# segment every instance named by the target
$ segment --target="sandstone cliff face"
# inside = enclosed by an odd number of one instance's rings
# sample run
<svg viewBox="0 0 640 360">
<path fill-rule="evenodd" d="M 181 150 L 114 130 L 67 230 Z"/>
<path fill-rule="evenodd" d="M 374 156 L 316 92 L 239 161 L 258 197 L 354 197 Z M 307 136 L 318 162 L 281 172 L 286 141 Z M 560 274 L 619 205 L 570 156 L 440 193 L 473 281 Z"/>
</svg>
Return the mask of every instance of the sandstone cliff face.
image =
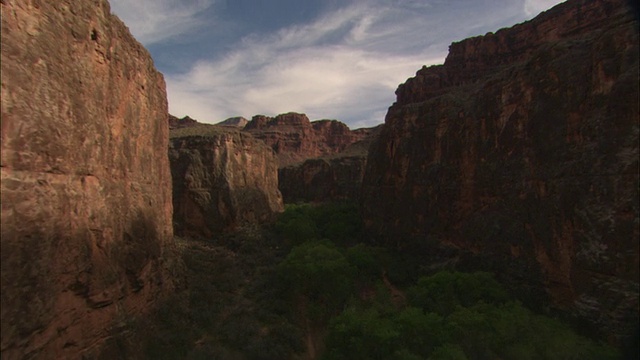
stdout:
<svg viewBox="0 0 640 360">
<path fill-rule="evenodd" d="M 107 1 L 56 1 L 2 0 L 2 5 L 1 193 L 1 355 L 3 359 L 33 358 L 54 359 L 94 358 L 107 337 L 121 327 L 125 320 L 148 309 L 172 283 L 163 270 L 166 252 L 172 242 L 172 214 L 170 172 L 166 151 L 168 145 L 167 104 L 163 77 L 155 69 L 148 53 L 130 34 L 126 26 L 111 14 Z"/>
<path fill-rule="evenodd" d="M 250 134 L 226 127 L 206 125 L 172 131 L 169 152 L 173 182 L 174 225 L 177 234 L 209 237 L 213 234 L 232 229 L 243 223 L 262 223 L 273 220 L 276 214 L 283 211 L 282 197 L 278 189 L 277 160 L 272 150 L 262 142 L 253 138 Z"/>
<path fill-rule="evenodd" d="M 532 21 L 525 22 L 516 26 L 451 44 L 445 64 L 420 69 L 414 78 L 399 86 L 396 92 L 398 104 L 408 104 L 423 101 L 446 92 L 451 87 L 470 83 L 502 70 L 506 66 L 528 60 L 541 46 L 547 46 L 551 43 L 579 36 L 606 26 L 615 7 L 624 6 L 623 0 L 615 2 L 609 1 L 585 1 L 562 4 L 550 11 L 543 12 Z"/>
<path fill-rule="evenodd" d="M 359 200 L 369 146 L 378 135 L 382 127 L 381 125 L 374 128 L 353 130 L 367 136 L 363 139 L 352 144 L 339 153 L 329 157 L 308 159 L 301 163 L 279 168 L 279 187 L 285 203 L 306 202 L 321 202 L 341 200 Z"/>
<path fill-rule="evenodd" d="M 295 113 L 280 114 L 273 118 L 257 114 L 243 129 L 250 133 L 256 138 L 262 140 L 276 152 L 280 167 L 302 162 L 307 159 L 336 154 L 342 151 L 351 144 L 364 138 L 368 135 L 367 129 L 352 131 L 344 124 L 336 120 L 320 120 L 311 122 L 306 115 Z"/>
<path fill-rule="evenodd" d="M 308 202 L 320 202 L 342 200 L 358 200 L 366 163 L 366 156 L 345 156 L 343 157 L 309 159 L 300 164 L 283 167 L 278 170 L 279 182 L 279 187 L 285 203 Z"/>
<path fill-rule="evenodd" d="M 606 336 L 620 337 L 637 324 L 638 312 L 639 195 L 638 186 L 638 42 L 637 23 L 623 0 L 577 0 L 565 2 L 527 23 L 452 45 L 444 66 L 424 68 L 397 89 L 398 101 L 390 108 L 380 139 L 371 146 L 363 188 L 362 209 L 368 231 L 400 248 L 423 247 L 425 260 L 458 262 L 458 266 L 489 269 L 518 287 L 524 296 L 547 295 L 551 305 L 589 323 Z"/>
</svg>

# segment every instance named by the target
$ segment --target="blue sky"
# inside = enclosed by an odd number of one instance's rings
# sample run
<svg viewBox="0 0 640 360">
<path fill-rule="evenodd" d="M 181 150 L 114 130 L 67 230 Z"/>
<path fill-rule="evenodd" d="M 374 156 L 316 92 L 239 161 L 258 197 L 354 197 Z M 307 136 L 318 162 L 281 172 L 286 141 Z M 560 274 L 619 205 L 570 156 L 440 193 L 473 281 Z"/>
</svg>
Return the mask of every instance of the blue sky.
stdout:
<svg viewBox="0 0 640 360">
<path fill-rule="evenodd" d="M 443 62 L 451 42 L 497 30 L 527 20 L 562 1 L 558 0 L 110 0 L 112 11 L 125 22 L 133 34 L 152 54 L 156 67 L 164 74 L 167 86 L 170 113 L 180 117 L 188 115 L 203 122 L 215 123 L 232 116 L 275 115 L 291 111 L 306 113 L 310 119 L 339 119 L 353 128 L 373 126 L 383 122 L 387 109 L 395 100 L 395 89 L 424 65 L 439 64 Z"/>
</svg>

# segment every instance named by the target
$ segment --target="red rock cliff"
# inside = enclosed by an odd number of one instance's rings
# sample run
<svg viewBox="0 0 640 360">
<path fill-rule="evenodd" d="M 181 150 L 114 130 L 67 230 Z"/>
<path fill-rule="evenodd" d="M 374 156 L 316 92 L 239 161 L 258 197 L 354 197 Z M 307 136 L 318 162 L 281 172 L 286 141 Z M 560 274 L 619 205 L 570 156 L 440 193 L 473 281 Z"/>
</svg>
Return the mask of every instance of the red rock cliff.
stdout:
<svg viewBox="0 0 640 360">
<path fill-rule="evenodd" d="M 2 115 L 1 170 L 2 207 L 1 212 L 1 355 L 3 359 L 35 358 L 42 359 L 95 358 L 106 339 L 128 319 L 149 309 L 163 293 L 171 288 L 171 281 L 163 270 L 172 238 L 171 178 L 166 150 L 168 145 L 167 104 L 163 77 L 155 69 L 149 54 L 130 34 L 124 24 L 111 14 L 107 1 L 65 0 L 53 1 L 3 0 L 1 26 Z"/>
<path fill-rule="evenodd" d="M 272 150 L 261 141 L 255 139 L 249 134 L 226 126 L 201 125 L 172 131 L 169 152 L 173 182 L 174 222 L 176 233 L 184 235 L 211 237 L 213 234 L 232 229 L 244 223 L 264 223 L 275 219 L 276 214 L 284 210 L 281 193 L 278 189 L 278 170 L 277 160 Z"/>
<path fill-rule="evenodd" d="M 557 41 L 578 37 L 606 25 L 610 20 L 611 14 L 616 11 L 616 2 L 608 1 L 568 1 L 557 6 L 551 11 L 543 12 L 532 21 L 525 22 L 516 26 L 451 44 L 445 64 L 420 69 L 415 77 L 400 85 L 396 92 L 398 104 L 406 104 L 423 101 L 436 95 L 442 94 L 449 87 L 471 83 L 483 78 L 510 65 L 527 59 L 542 46 Z"/>
<path fill-rule="evenodd" d="M 360 197 L 363 176 L 367 159 L 368 148 L 378 135 L 382 125 L 373 128 L 359 129 L 352 131 L 367 136 L 362 140 L 353 143 L 340 153 L 330 156 L 308 159 L 303 162 L 279 168 L 278 172 L 279 188 L 283 196 L 285 203 L 306 202 L 320 202 L 342 200 L 357 201 Z M 328 123 L 318 122 L 324 126 Z"/>
<path fill-rule="evenodd" d="M 336 154 L 342 151 L 354 142 L 364 139 L 369 132 L 363 131 L 352 131 L 343 123 L 336 120 L 320 120 L 311 122 L 305 114 L 289 113 L 279 115 L 273 118 L 260 115 L 254 116 L 244 129 L 250 133 L 256 138 L 262 140 L 276 152 L 281 167 L 301 162 L 307 159 Z"/>
<path fill-rule="evenodd" d="M 638 145 L 638 22 L 622 0 L 569 0 L 530 21 L 499 32 L 453 44 L 444 65 L 423 69 L 397 89 L 398 100 L 389 110 L 380 139 L 371 146 L 364 183 L 362 206 L 366 228 L 374 235 L 400 248 L 422 248 L 426 262 L 455 263 L 462 267 L 493 270 L 517 288 L 522 296 L 547 296 L 549 304 L 587 322 L 605 336 L 621 337 L 638 323 L 638 240 L 639 236 Z"/>
</svg>

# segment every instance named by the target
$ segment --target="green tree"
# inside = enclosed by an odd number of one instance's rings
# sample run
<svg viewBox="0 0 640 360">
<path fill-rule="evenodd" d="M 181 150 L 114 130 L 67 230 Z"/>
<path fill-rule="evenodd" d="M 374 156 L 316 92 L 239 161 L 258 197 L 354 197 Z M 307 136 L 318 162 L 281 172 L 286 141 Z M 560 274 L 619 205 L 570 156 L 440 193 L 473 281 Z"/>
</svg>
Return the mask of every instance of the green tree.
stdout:
<svg viewBox="0 0 640 360">
<path fill-rule="evenodd" d="M 275 224 L 275 230 L 282 237 L 286 244 L 291 245 L 297 245 L 309 240 L 314 240 L 319 239 L 320 235 L 315 222 L 312 218 L 310 214 L 312 208 L 311 205 L 288 205 L 283 213 L 278 218 Z"/>
<path fill-rule="evenodd" d="M 435 312 L 444 315 L 452 313 L 459 306 L 467 307 L 475 304 L 480 301 L 496 304 L 504 303 L 509 297 L 505 289 L 495 280 L 491 274 L 483 272 L 467 273 L 443 271 L 430 276 L 420 278 L 416 286 L 410 288 L 408 292 L 410 303 L 415 306 L 421 307 L 426 311 Z"/>
<path fill-rule="evenodd" d="M 326 339 L 327 350 L 323 358 L 329 360 L 390 359 L 396 351 L 400 350 L 398 345 L 402 334 L 398 330 L 392 319 L 381 315 L 376 309 L 369 309 L 361 311 L 351 307 L 331 321 L 329 334 Z"/>
<path fill-rule="evenodd" d="M 340 310 L 352 293 L 354 269 L 349 263 L 344 255 L 331 243 L 327 241 L 313 241 L 294 247 L 284 260 L 277 267 L 278 277 L 290 294 L 295 298 L 303 297 L 308 301 L 309 309 L 317 314 L 311 314 L 317 320 L 321 320 Z"/>
</svg>

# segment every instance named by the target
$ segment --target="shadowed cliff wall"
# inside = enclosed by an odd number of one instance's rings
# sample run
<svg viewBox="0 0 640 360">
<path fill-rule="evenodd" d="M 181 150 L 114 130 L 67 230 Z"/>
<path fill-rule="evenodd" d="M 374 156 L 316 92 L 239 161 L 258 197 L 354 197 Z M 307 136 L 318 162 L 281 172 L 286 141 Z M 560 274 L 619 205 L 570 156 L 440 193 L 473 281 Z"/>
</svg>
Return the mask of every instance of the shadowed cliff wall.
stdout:
<svg viewBox="0 0 640 360">
<path fill-rule="evenodd" d="M 172 285 L 165 268 L 172 239 L 171 181 L 166 150 L 168 145 L 167 102 L 163 77 L 155 69 L 149 54 L 130 34 L 125 25 L 112 14 L 107 1 L 71 0 L 50 1 L 2 0 L 2 108 L 1 179 L 2 197 L 1 230 L 2 304 L 1 353 L 3 359 L 33 358 L 48 359 L 95 357 L 101 346 L 126 320 L 149 309 Z"/>
<path fill-rule="evenodd" d="M 593 330 L 615 341 L 630 333 L 630 327 L 638 325 L 638 240 L 639 236 L 638 197 L 638 43 L 637 20 L 623 0 L 580 0 L 564 2 L 530 21 L 508 29 L 452 44 L 444 65 L 422 69 L 397 90 L 398 101 L 390 108 L 380 138 L 371 146 L 363 186 L 362 210 L 367 231 L 374 237 L 406 251 L 420 250 L 426 263 L 494 271 L 524 297 L 561 310 L 591 325 Z"/>
</svg>

